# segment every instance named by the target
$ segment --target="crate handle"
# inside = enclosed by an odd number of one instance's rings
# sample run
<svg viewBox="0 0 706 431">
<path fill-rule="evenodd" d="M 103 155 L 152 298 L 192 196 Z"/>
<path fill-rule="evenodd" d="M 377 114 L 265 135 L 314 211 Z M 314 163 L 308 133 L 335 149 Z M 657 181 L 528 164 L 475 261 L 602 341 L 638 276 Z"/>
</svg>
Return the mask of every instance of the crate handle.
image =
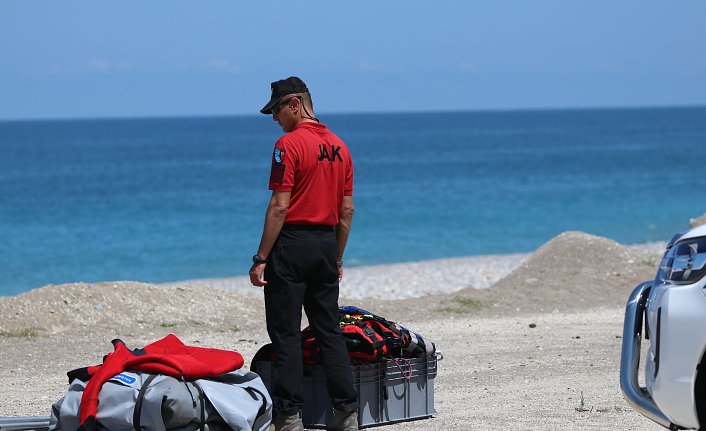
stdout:
<svg viewBox="0 0 706 431">
<path fill-rule="evenodd" d="M 408 381 L 412 378 L 413 370 L 412 365 L 410 360 L 405 358 L 395 358 L 391 359 L 388 359 L 388 361 L 394 363 L 400 371 L 404 378 Z M 400 364 L 400 362 L 408 367 L 408 372 L 405 372 Z"/>
</svg>

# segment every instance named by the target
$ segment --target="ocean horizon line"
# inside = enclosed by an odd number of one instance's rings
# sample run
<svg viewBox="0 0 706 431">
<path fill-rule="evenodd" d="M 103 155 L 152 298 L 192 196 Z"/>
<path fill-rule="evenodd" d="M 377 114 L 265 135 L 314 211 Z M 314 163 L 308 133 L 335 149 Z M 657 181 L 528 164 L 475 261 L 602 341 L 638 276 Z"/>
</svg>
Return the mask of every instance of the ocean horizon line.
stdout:
<svg viewBox="0 0 706 431">
<path fill-rule="evenodd" d="M 355 116 L 378 115 L 423 115 L 467 114 L 471 113 L 484 114 L 519 113 L 591 112 L 602 111 L 639 111 L 662 110 L 679 110 L 706 109 L 706 104 L 677 104 L 667 105 L 649 105 L 581 106 L 549 107 L 511 107 L 505 108 L 463 109 L 420 110 L 368 111 L 321 111 L 320 116 Z M 66 122 L 103 121 L 147 121 L 151 120 L 212 119 L 243 118 L 243 119 L 262 118 L 262 114 L 256 113 L 224 113 L 202 114 L 166 114 L 98 116 L 42 117 L 30 118 L 26 117 L 18 118 L 0 118 L 0 123 Z"/>
</svg>

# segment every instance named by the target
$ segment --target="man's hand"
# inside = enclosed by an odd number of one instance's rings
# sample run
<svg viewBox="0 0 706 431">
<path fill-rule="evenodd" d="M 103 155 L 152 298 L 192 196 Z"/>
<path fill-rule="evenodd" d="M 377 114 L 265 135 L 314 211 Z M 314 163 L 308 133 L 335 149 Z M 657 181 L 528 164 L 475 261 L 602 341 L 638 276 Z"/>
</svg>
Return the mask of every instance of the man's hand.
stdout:
<svg viewBox="0 0 706 431">
<path fill-rule="evenodd" d="M 342 266 L 339 266 L 338 269 L 338 280 L 341 281 L 343 276 L 343 270 Z"/>
<path fill-rule="evenodd" d="M 252 285 L 258 287 L 264 287 L 267 283 L 262 277 L 266 264 L 265 262 L 261 264 L 253 264 L 249 271 L 249 275 L 250 279 Z"/>
</svg>

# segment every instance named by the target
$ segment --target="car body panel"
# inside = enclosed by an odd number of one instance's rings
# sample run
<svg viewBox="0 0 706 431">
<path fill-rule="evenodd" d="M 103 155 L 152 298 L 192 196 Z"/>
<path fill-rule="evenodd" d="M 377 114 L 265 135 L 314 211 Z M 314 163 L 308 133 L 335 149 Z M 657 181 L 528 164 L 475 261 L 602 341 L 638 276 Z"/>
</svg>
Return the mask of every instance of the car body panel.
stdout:
<svg viewBox="0 0 706 431">
<path fill-rule="evenodd" d="M 680 241 L 693 238 L 706 236 L 706 225 L 702 225 L 694 228 L 686 232 L 679 237 L 679 241 Z"/>
<path fill-rule="evenodd" d="M 698 282 L 696 285 L 679 286 L 662 284 L 653 287 L 647 302 L 647 323 L 651 337 L 646 363 L 645 380 L 647 388 L 658 407 L 672 422 L 684 427 L 695 428 L 699 426 L 695 405 L 694 384 L 696 377 L 697 367 L 701 360 L 706 344 L 706 295 Z M 656 364 L 656 347 L 659 339 L 659 365 Z M 659 334 L 657 330 L 657 316 L 660 315 Z"/>
</svg>

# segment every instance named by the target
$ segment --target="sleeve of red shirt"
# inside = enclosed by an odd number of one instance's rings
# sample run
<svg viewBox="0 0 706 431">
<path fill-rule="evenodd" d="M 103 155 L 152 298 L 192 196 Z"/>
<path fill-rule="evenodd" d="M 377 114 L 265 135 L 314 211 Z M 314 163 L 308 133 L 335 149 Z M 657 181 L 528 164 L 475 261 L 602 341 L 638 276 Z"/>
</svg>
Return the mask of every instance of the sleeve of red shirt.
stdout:
<svg viewBox="0 0 706 431">
<path fill-rule="evenodd" d="M 276 143 L 273 151 L 271 171 L 269 183 L 269 189 L 274 191 L 291 192 L 293 187 L 294 179 L 294 166 L 295 158 L 293 153 L 291 152 L 290 147 L 285 139 L 280 138 Z"/>
</svg>

